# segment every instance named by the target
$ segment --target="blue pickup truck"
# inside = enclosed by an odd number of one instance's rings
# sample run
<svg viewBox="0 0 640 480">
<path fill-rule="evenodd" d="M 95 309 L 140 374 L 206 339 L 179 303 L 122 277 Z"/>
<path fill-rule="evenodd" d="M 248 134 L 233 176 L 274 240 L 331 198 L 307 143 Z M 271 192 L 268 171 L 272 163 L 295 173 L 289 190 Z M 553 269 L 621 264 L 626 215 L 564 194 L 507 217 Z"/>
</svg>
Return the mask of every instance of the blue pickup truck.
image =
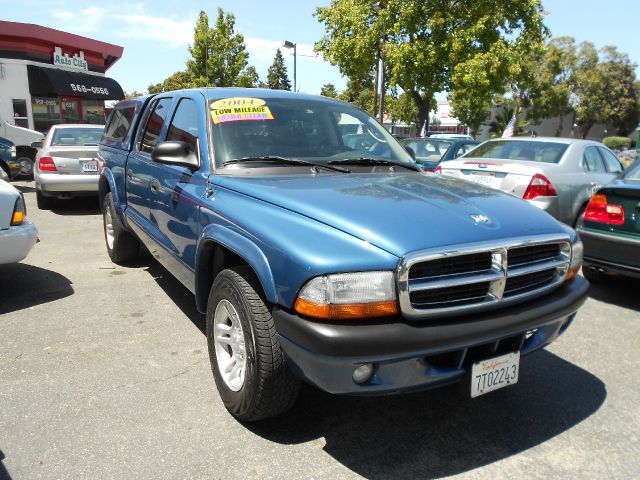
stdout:
<svg viewBox="0 0 640 480">
<path fill-rule="evenodd" d="M 372 117 L 347 103 L 316 96 L 273 90 L 213 88 L 169 92 L 119 102 L 110 116 L 98 152 L 103 164 L 99 187 L 108 255 L 116 263 L 132 262 L 143 246 L 194 294 L 197 309 L 206 314 L 206 331 L 212 370 L 220 396 L 229 412 L 242 421 L 254 421 L 281 414 L 294 404 L 302 380 L 334 394 L 376 395 L 413 391 L 461 381 L 472 398 L 519 381 L 520 357 L 547 345 L 567 329 L 587 296 L 588 282 L 576 275 L 582 263 L 582 245 L 575 232 L 539 209 L 505 193 L 455 179 L 420 172 L 410 154 Z M 364 146 L 348 146 L 344 140 L 356 134 L 371 138 Z"/>
</svg>

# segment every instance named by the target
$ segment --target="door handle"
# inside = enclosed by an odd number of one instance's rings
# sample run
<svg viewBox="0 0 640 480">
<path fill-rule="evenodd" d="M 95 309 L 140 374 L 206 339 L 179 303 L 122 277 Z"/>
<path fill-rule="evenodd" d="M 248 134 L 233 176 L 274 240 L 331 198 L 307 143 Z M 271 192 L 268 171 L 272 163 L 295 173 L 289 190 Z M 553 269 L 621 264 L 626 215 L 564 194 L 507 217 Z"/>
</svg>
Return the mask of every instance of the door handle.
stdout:
<svg viewBox="0 0 640 480">
<path fill-rule="evenodd" d="M 133 179 L 133 171 L 131 169 L 127 169 L 127 177 L 129 180 Z"/>
<path fill-rule="evenodd" d="M 160 184 L 158 180 L 154 178 L 153 178 L 150 183 L 151 192 L 158 193 L 160 189 Z"/>
</svg>

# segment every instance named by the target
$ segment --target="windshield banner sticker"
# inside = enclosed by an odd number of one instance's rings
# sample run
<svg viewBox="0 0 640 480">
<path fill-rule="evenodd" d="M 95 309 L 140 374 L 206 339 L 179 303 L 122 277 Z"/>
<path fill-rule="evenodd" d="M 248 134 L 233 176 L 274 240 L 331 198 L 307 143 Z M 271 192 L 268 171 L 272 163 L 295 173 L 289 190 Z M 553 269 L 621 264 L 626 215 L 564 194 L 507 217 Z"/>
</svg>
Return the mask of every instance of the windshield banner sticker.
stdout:
<svg viewBox="0 0 640 480">
<path fill-rule="evenodd" d="M 221 99 L 211 103 L 210 107 L 212 119 L 215 124 L 238 121 L 254 121 L 273 120 L 274 118 L 264 100 L 256 98 L 242 97 L 234 97 L 232 98 Z"/>
</svg>

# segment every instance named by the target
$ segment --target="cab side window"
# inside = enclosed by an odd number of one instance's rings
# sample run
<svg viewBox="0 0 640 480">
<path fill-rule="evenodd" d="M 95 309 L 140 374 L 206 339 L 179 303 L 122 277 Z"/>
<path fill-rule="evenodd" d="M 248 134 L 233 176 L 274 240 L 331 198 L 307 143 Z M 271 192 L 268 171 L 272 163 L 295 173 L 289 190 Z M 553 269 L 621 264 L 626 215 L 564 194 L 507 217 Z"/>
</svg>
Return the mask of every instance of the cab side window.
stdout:
<svg viewBox="0 0 640 480">
<path fill-rule="evenodd" d="M 170 106 L 172 102 L 172 98 L 160 98 L 152 108 L 151 113 L 148 117 L 142 134 L 138 148 L 140 152 L 150 154 L 153 150 L 158 142 L 160 134 Z"/>
<path fill-rule="evenodd" d="M 181 99 L 170 123 L 166 138 L 166 141 L 181 141 L 187 143 L 196 154 L 198 154 L 198 137 L 199 133 L 198 124 L 199 116 L 196 102 L 187 98 Z"/>
<path fill-rule="evenodd" d="M 607 173 L 602 160 L 595 146 L 590 146 L 585 149 L 584 154 L 584 164 L 587 170 L 591 172 L 602 173 Z"/>
<path fill-rule="evenodd" d="M 135 115 L 135 106 L 131 104 L 131 106 L 116 108 L 111 115 L 103 135 L 103 142 L 118 143 L 124 142 L 131 127 L 133 119 Z"/>
<path fill-rule="evenodd" d="M 610 151 L 602 147 L 598 147 L 599 150 L 605 162 L 606 168 L 609 173 L 619 173 L 623 171 L 623 167 L 617 157 Z"/>
</svg>

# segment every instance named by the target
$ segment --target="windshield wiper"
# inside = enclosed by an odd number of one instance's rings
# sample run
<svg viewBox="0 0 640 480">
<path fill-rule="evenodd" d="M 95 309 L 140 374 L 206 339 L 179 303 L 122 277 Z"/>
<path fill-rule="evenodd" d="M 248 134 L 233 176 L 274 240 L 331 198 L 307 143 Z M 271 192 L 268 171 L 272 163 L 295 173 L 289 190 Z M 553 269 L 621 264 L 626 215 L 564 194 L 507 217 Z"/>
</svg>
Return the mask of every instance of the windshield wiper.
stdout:
<svg viewBox="0 0 640 480">
<path fill-rule="evenodd" d="M 386 166 L 399 166 L 414 171 L 420 171 L 420 169 L 416 166 L 394 162 L 389 160 L 379 159 L 368 157 L 359 157 L 359 158 L 336 160 L 333 160 L 327 163 L 332 164 L 357 165 Z"/>
<path fill-rule="evenodd" d="M 338 171 L 344 173 L 350 173 L 350 169 L 325 164 L 317 163 L 299 159 L 294 159 L 278 156 L 256 156 L 254 157 L 243 157 L 226 161 L 222 164 L 226 166 L 231 164 L 235 164 L 256 161 L 295 165 L 300 165 L 311 166 L 317 168 L 323 168 L 334 171 Z"/>
</svg>

